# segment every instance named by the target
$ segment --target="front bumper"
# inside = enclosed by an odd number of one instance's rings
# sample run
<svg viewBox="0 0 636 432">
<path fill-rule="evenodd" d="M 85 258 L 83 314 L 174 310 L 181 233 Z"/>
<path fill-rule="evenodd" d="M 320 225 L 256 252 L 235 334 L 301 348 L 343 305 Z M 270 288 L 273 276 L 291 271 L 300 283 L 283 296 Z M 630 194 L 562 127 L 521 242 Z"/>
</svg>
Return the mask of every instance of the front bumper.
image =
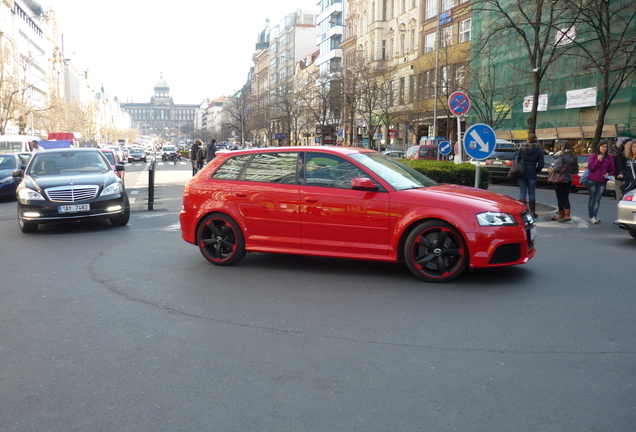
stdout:
<svg viewBox="0 0 636 432">
<path fill-rule="evenodd" d="M 108 219 L 123 214 L 126 209 L 126 194 L 124 193 L 117 196 L 98 197 L 92 200 L 71 202 L 31 201 L 18 201 L 18 211 L 19 215 L 24 221 L 44 223 L 58 221 L 71 221 L 87 219 Z M 77 204 L 89 204 L 91 209 L 82 211 L 69 213 L 60 213 L 60 206 L 71 205 Z"/>
</svg>

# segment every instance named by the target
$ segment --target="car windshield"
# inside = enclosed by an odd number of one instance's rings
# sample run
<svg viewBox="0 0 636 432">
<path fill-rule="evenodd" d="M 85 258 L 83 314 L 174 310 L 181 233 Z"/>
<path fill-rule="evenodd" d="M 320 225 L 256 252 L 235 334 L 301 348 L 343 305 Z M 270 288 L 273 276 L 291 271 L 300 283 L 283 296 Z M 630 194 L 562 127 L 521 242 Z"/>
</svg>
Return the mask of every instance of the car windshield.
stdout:
<svg viewBox="0 0 636 432">
<path fill-rule="evenodd" d="M 107 165 L 106 161 L 97 151 L 93 152 L 79 151 L 63 151 L 46 150 L 48 151 L 36 153 L 33 157 L 27 169 L 26 175 L 34 177 L 75 173 L 90 173 L 105 172 L 113 168 L 109 165 Z"/>
<path fill-rule="evenodd" d="M 166 152 L 172 152 L 176 151 L 176 148 L 174 147 L 163 147 L 163 151 Z"/>
<path fill-rule="evenodd" d="M 4 170 L 15 169 L 16 167 L 16 159 L 14 155 L 4 155 L 0 154 L 0 170 Z"/>
<path fill-rule="evenodd" d="M 145 153 L 144 150 L 140 149 L 133 149 L 129 152 L 132 154 L 143 153 Z"/>
<path fill-rule="evenodd" d="M 513 158 L 513 157 L 516 152 L 515 150 L 496 150 L 486 159 L 506 159 L 508 160 Z"/>
<path fill-rule="evenodd" d="M 400 190 L 411 189 L 438 185 L 436 182 L 417 171 L 387 156 L 380 153 L 360 153 L 351 155 L 351 158 L 358 162 L 380 177 L 395 189 Z"/>
</svg>

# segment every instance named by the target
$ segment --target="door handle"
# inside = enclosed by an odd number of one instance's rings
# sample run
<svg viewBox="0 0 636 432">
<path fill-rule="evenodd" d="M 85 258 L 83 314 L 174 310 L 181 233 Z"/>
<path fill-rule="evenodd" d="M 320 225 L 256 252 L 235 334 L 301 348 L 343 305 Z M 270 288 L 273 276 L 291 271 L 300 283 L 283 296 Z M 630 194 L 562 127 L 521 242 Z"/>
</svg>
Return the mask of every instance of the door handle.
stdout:
<svg viewBox="0 0 636 432">
<path fill-rule="evenodd" d="M 240 198 L 246 198 L 248 194 L 244 192 L 235 192 L 235 195 Z"/>
<path fill-rule="evenodd" d="M 314 204 L 318 202 L 318 199 L 316 198 L 304 198 L 304 200 L 305 202 L 310 204 Z"/>
</svg>

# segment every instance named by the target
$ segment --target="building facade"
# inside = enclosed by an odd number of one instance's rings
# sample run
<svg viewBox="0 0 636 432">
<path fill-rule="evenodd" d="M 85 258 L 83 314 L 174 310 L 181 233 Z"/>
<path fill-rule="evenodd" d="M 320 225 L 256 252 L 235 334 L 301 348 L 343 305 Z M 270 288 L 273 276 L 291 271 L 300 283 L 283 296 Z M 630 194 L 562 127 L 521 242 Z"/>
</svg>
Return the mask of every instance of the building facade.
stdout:
<svg viewBox="0 0 636 432">
<path fill-rule="evenodd" d="M 161 74 L 159 81 L 155 85 L 153 95 L 148 103 L 122 103 L 122 108 L 131 115 L 132 127 L 140 131 L 142 135 L 155 135 L 165 137 L 169 137 L 178 136 L 190 139 L 193 135 L 195 126 L 196 113 L 201 106 L 197 104 L 175 104 L 170 94 L 170 88 Z"/>
</svg>

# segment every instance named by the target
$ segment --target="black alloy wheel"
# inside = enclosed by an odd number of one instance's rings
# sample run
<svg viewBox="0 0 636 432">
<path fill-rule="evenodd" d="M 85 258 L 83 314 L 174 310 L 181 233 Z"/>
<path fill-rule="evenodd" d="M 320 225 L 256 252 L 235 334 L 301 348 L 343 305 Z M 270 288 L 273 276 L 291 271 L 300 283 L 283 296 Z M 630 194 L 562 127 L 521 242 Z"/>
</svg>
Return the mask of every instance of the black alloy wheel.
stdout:
<svg viewBox="0 0 636 432">
<path fill-rule="evenodd" d="M 231 265 L 241 260 L 246 255 L 244 238 L 240 229 L 234 220 L 227 216 L 219 213 L 213 213 L 205 218 L 200 224 L 197 231 L 197 243 L 202 254 L 207 260 L 216 265 Z"/>
<path fill-rule="evenodd" d="M 431 282 L 448 282 L 458 277 L 467 268 L 469 260 L 467 246 L 462 236 L 454 227 L 442 221 L 434 220 L 419 224 L 408 236 L 405 245 L 404 253 L 407 264 L 412 273 L 424 281 Z"/>
</svg>

